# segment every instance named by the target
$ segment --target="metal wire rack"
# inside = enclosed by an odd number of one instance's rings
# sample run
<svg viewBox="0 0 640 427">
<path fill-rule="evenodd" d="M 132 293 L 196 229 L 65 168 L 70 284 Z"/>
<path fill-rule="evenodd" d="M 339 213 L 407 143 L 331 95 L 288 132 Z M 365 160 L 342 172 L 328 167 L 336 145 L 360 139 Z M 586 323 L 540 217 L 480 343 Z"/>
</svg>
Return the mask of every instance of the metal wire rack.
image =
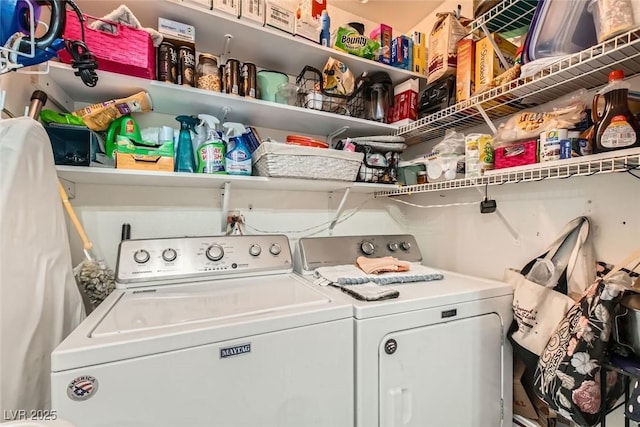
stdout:
<svg viewBox="0 0 640 427">
<path fill-rule="evenodd" d="M 469 24 L 472 31 L 479 30 L 484 24 L 492 32 L 498 32 L 503 33 L 530 26 L 538 1 L 536 0 L 504 0 Z"/>
<path fill-rule="evenodd" d="M 621 172 L 628 172 L 640 168 L 640 149 L 634 148 L 623 150 L 593 155 L 582 158 L 555 161 L 499 170 L 487 171 L 483 177 L 468 179 L 462 179 L 432 183 L 407 186 L 374 193 L 376 197 L 387 196 L 406 195 L 446 190 L 469 188 L 493 185 L 513 184 L 525 182 L 535 182 L 550 179 L 564 179 L 572 177 Z"/>
<path fill-rule="evenodd" d="M 491 119 L 497 119 L 529 107 L 551 101 L 580 88 L 591 89 L 606 84 L 609 71 L 614 68 L 623 70 L 627 77 L 640 73 L 640 26 L 633 30 L 583 51 L 566 57 L 528 78 L 521 78 L 485 92 L 400 128 L 393 134 L 405 137 L 406 143 L 410 145 L 443 136 L 447 128 L 455 127 L 458 131 L 486 123 L 476 106 L 480 105 Z"/>
</svg>

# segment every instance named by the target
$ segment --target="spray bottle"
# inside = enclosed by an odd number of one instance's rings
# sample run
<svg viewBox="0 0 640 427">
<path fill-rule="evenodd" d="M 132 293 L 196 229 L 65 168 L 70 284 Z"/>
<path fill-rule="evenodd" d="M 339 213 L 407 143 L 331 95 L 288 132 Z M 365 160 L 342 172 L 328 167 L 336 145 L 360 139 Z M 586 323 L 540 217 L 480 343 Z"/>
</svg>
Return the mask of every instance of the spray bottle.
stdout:
<svg viewBox="0 0 640 427">
<path fill-rule="evenodd" d="M 194 129 L 198 122 L 198 121 L 195 117 L 181 115 L 176 117 L 176 120 L 180 122 L 181 126 L 178 141 L 178 145 L 175 156 L 174 172 L 195 172 L 196 170 L 195 160 L 192 145 L 192 141 L 190 132 Z"/>
<path fill-rule="evenodd" d="M 245 127 L 240 123 L 232 122 L 227 122 L 222 125 L 226 129 L 227 145 L 228 150 L 225 156 L 225 166 L 227 174 L 234 175 L 251 175 L 252 169 L 251 152 L 246 142 L 244 134 L 246 131 Z"/>
<path fill-rule="evenodd" d="M 205 131 L 204 136 L 196 148 L 197 173 L 202 173 L 225 174 L 225 153 L 226 149 L 225 144 L 217 130 L 217 126 L 219 121 L 216 117 L 204 114 L 199 114 L 197 119 L 200 119 L 201 126 Z M 194 140 L 194 146 L 196 145 Z"/>
</svg>

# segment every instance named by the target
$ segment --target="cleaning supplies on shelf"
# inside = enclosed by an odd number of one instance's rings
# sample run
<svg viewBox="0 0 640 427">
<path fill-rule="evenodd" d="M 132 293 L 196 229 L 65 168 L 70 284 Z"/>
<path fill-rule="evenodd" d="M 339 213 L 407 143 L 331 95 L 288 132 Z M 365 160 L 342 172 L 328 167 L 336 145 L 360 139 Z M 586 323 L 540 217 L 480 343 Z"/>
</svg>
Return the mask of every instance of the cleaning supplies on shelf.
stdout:
<svg viewBox="0 0 640 427">
<path fill-rule="evenodd" d="M 199 114 L 198 118 L 200 122 L 198 126 L 198 139 L 194 139 L 193 143 L 196 151 L 197 172 L 202 173 L 225 174 L 225 158 L 226 146 L 217 129 L 219 121 L 216 117 L 204 114 Z"/>
<path fill-rule="evenodd" d="M 330 18 L 326 9 L 322 10 L 320 18 L 321 27 L 320 38 L 320 44 L 323 46 L 330 47 L 331 45 L 330 21 Z"/>
<path fill-rule="evenodd" d="M 191 132 L 198 123 L 198 119 L 190 116 L 181 115 L 176 117 L 176 119 L 181 125 L 175 157 L 174 171 L 179 172 L 195 172 L 196 166 L 192 143 Z"/>
<path fill-rule="evenodd" d="M 107 131 L 106 140 L 106 154 L 110 159 L 115 157 L 113 153 L 117 145 L 117 136 L 124 136 L 135 142 L 141 142 L 142 138 L 139 126 L 133 117 L 126 115 L 128 116 L 123 116 L 112 121 Z"/>
<path fill-rule="evenodd" d="M 227 146 L 228 150 L 225 156 L 225 166 L 227 174 L 234 175 L 251 175 L 252 171 L 252 164 L 251 153 L 244 135 L 246 131 L 245 127 L 241 123 L 231 122 L 227 122 L 222 125 L 226 130 Z"/>
</svg>

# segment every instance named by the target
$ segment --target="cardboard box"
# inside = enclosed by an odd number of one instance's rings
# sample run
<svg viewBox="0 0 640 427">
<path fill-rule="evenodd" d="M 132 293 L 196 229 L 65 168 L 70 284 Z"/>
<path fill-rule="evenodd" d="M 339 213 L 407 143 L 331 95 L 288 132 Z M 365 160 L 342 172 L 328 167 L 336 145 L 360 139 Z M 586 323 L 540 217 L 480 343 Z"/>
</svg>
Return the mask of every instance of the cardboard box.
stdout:
<svg viewBox="0 0 640 427">
<path fill-rule="evenodd" d="M 212 0 L 185 0 L 183 1 L 188 2 L 196 4 L 210 10 L 212 7 Z"/>
<path fill-rule="evenodd" d="M 506 71 L 499 58 L 491 42 L 487 36 L 476 43 L 475 56 L 475 86 L 478 92 L 483 91 L 489 84 L 493 78 Z M 492 36 L 497 46 L 500 50 L 511 67 L 515 65 L 515 59 L 517 47 L 499 35 L 494 33 Z"/>
<path fill-rule="evenodd" d="M 412 71 L 420 74 L 427 75 L 427 59 L 426 38 L 426 34 L 418 31 L 414 31 L 411 35 L 413 45 L 412 66 Z"/>
<path fill-rule="evenodd" d="M 265 25 L 293 34 L 295 33 L 295 10 L 296 6 L 294 2 L 280 0 L 278 1 L 274 1 L 266 0 L 265 17 Z"/>
<path fill-rule="evenodd" d="M 412 45 L 412 40 L 408 36 L 402 35 L 397 37 L 392 40 L 391 48 L 392 60 L 391 65 L 395 67 L 407 70 L 412 70 L 412 54 L 413 50 Z"/>
<path fill-rule="evenodd" d="M 438 18 L 429 36 L 428 55 L 428 83 L 432 83 L 448 75 L 455 75 L 456 71 L 457 57 L 457 43 L 461 39 L 468 33 L 462 23 L 451 13 L 444 14 L 437 14 Z"/>
<path fill-rule="evenodd" d="M 320 18 L 322 11 L 326 9 L 326 0 L 300 0 L 296 13 L 295 26 L 295 35 L 302 37 L 317 43 L 320 43 L 320 39 L 321 27 Z"/>
<path fill-rule="evenodd" d="M 240 17 L 240 0 L 212 0 L 212 6 L 213 10 L 216 10 L 231 14 L 236 17 Z"/>
<path fill-rule="evenodd" d="M 174 145 L 173 141 L 168 142 L 160 146 L 154 146 L 136 143 L 124 136 L 118 135 L 116 138 L 117 147 L 116 152 L 116 168 L 123 169 L 149 170 L 158 171 L 167 171 L 172 172 L 174 169 Z"/>
<path fill-rule="evenodd" d="M 370 34 L 370 39 L 377 41 L 380 45 L 381 53 L 375 57 L 376 62 L 377 61 L 391 66 L 392 60 L 392 46 L 393 34 L 392 27 L 384 24 L 381 24 L 373 30 Z"/>
<path fill-rule="evenodd" d="M 466 38 L 459 41 L 457 47 L 456 87 L 456 102 L 460 102 L 469 99 L 475 91 L 475 40 Z"/>
<path fill-rule="evenodd" d="M 412 78 L 394 87 L 394 104 L 391 110 L 391 115 L 388 121 L 393 124 L 397 124 L 401 121 L 406 124 L 417 119 L 417 107 L 419 88 L 419 82 L 417 78 Z M 409 121 L 405 123 L 406 118 Z"/>
<path fill-rule="evenodd" d="M 521 381 L 523 375 L 525 370 L 525 364 L 520 360 L 514 357 L 513 374 L 513 414 L 522 416 L 526 418 L 537 420 L 538 419 L 538 415 Z"/>
<path fill-rule="evenodd" d="M 261 25 L 265 25 L 265 0 L 240 0 L 240 18 L 255 21 Z"/>
</svg>

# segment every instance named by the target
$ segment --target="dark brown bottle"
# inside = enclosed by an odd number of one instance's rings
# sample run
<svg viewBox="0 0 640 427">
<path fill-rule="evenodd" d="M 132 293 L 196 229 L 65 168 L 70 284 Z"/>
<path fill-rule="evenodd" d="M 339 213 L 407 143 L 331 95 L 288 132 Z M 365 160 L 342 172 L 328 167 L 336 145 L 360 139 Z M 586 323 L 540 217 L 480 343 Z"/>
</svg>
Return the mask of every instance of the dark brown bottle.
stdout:
<svg viewBox="0 0 640 427">
<path fill-rule="evenodd" d="M 628 105 L 628 98 L 629 84 L 624 81 L 624 72 L 621 70 L 614 70 L 609 75 L 609 85 L 603 89 L 602 94 L 605 100 L 605 105 L 603 115 L 598 117 L 595 126 L 595 138 L 593 146 L 594 153 L 611 151 L 619 149 L 638 147 L 640 146 L 640 125 L 637 120 L 631 112 Z M 600 93 L 593 98 L 593 110 L 596 111 L 598 99 L 601 95 Z"/>
</svg>

